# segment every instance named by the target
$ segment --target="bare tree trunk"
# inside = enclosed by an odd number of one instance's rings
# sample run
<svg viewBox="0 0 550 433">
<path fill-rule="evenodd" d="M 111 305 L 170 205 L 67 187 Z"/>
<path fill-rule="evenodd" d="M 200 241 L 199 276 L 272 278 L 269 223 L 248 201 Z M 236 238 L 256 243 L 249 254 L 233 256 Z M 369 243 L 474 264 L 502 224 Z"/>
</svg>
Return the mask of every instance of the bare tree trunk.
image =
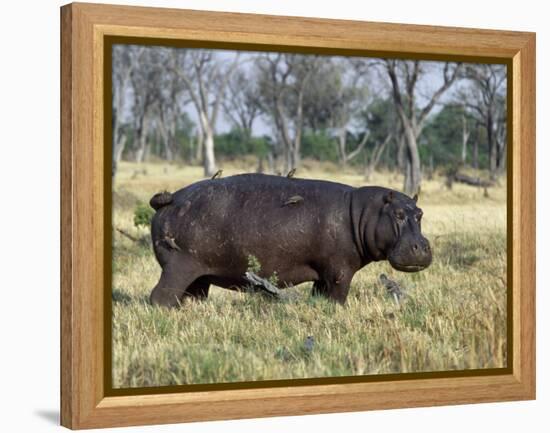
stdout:
<svg viewBox="0 0 550 433">
<path fill-rule="evenodd" d="M 112 171 L 112 175 L 113 181 L 115 176 L 118 169 L 118 165 L 119 165 L 126 141 L 127 138 L 125 134 L 122 134 L 119 138 L 119 140 L 115 143 L 113 151 Z"/>
<path fill-rule="evenodd" d="M 118 118 L 118 114 L 116 109 L 114 108 L 112 118 L 112 175 L 113 181 L 116 174 L 122 153 L 123 148 L 119 150 L 119 144 L 124 145 L 126 140 L 125 136 L 119 138 L 119 126 L 120 122 Z M 121 141 L 121 138 L 124 138 L 124 141 Z"/>
<path fill-rule="evenodd" d="M 427 175 L 428 180 L 432 180 L 434 175 L 434 159 L 433 154 L 430 155 L 429 166 L 429 170 L 428 177 Z"/>
<path fill-rule="evenodd" d="M 506 169 L 507 151 L 507 147 L 505 144 L 501 144 L 499 143 L 498 147 L 499 153 L 498 151 L 497 164 L 497 170 L 498 174 L 502 174 Z"/>
<path fill-rule="evenodd" d="M 507 151 L 506 134 L 506 123 L 503 121 L 499 121 L 497 125 L 496 137 L 497 157 L 497 168 L 498 174 L 502 174 L 506 169 L 506 155 Z"/>
<path fill-rule="evenodd" d="M 192 135 L 190 135 L 189 140 L 189 151 L 188 155 L 184 155 L 185 160 L 187 160 L 191 163 L 193 163 L 195 152 L 195 145 L 196 137 Z"/>
<path fill-rule="evenodd" d="M 501 154 L 501 159 L 500 168 L 501 172 L 507 171 L 506 170 L 507 164 L 507 146 L 504 146 L 503 150 Z"/>
<path fill-rule="evenodd" d="M 475 66 L 471 65 L 466 67 L 464 77 L 472 82 L 473 90 L 470 96 L 465 94 L 465 104 L 479 123 L 485 130 L 487 143 L 490 177 L 494 180 L 499 173 L 499 163 L 501 158 L 502 150 L 499 145 L 501 131 L 500 130 L 501 121 L 506 109 L 506 68 L 502 65 L 487 65 L 479 64 Z M 474 143 L 475 162 L 472 165 L 478 168 L 478 144 Z"/>
<path fill-rule="evenodd" d="M 489 145 L 489 152 L 490 176 L 492 180 L 496 179 L 498 173 L 499 153 L 498 143 L 493 130 L 488 138 L 490 138 Z"/>
<path fill-rule="evenodd" d="M 178 155 L 177 143 L 176 130 L 176 117 L 174 116 L 171 120 L 169 124 L 168 147 L 170 154 L 170 161 L 174 161 Z"/>
<path fill-rule="evenodd" d="M 374 169 L 370 163 L 367 163 L 365 167 L 365 177 L 364 175 L 365 181 L 370 181 L 371 179 L 372 174 L 374 171 Z"/>
<path fill-rule="evenodd" d="M 119 114 L 121 110 L 115 107 L 113 110 L 112 121 L 112 126 L 113 130 L 112 135 L 112 176 L 114 180 L 118 167 L 126 142 L 127 138 L 125 134 L 121 133 L 120 128 L 121 124 Z M 121 101 L 121 97 L 116 98 L 119 105 L 123 104 Z M 123 90 L 119 90 L 120 93 Z"/>
<path fill-rule="evenodd" d="M 288 170 L 299 167 L 301 163 L 301 154 L 300 145 L 301 143 L 299 139 L 294 145 L 292 151 L 291 168 Z"/>
<path fill-rule="evenodd" d="M 124 150 L 127 137 L 125 134 L 121 134 L 118 139 L 115 143 L 115 146 L 113 152 L 113 159 L 117 166 L 120 161 Z"/>
<path fill-rule="evenodd" d="M 338 147 L 338 151 L 340 162 L 341 165 L 345 167 L 347 163 L 346 146 L 347 131 L 345 127 L 339 130 L 337 139 Z"/>
<path fill-rule="evenodd" d="M 204 173 L 205 177 L 209 177 L 213 175 L 217 170 L 215 161 L 214 148 L 214 136 L 213 131 L 208 127 L 205 132 L 204 143 Z"/>
<path fill-rule="evenodd" d="M 199 163 L 202 162 L 203 151 L 204 141 L 204 136 L 201 128 L 197 128 L 196 141 L 196 145 L 195 152 L 193 157 L 195 163 Z"/>
<path fill-rule="evenodd" d="M 149 121 L 147 115 L 142 118 L 140 127 L 138 128 L 137 135 L 138 135 L 137 140 L 138 145 L 135 154 L 135 162 L 142 163 L 144 160 L 147 144 L 147 138 L 149 127 Z"/>
<path fill-rule="evenodd" d="M 259 173 L 264 173 L 265 169 L 264 168 L 264 157 L 260 155 L 258 157 L 258 164 L 256 172 Z"/>
<path fill-rule="evenodd" d="M 215 160 L 214 138 L 218 112 L 225 96 L 225 90 L 231 77 L 238 65 L 239 54 L 237 53 L 231 66 L 223 71 L 217 61 L 209 52 L 197 51 L 189 68 L 175 68 L 176 72 L 186 86 L 199 116 L 202 133 L 203 149 L 198 141 L 197 154 L 202 149 L 204 176 L 211 176 L 217 171 Z"/>
<path fill-rule="evenodd" d="M 269 151 L 267 155 L 268 167 L 269 173 L 274 174 L 275 172 L 275 160 L 274 155 L 272 151 Z"/>
<path fill-rule="evenodd" d="M 388 134 L 384 141 L 380 142 L 376 144 L 369 161 L 366 165 L 365 170 L 365 180 L 369 181 L 372 174 L 376 169 L 378 164 L 387 144 L 390 140 L 393 134 Z"/>
<path fill-rule="evenodd" d="M 399 170 L 404 171 L 406 164 L 405 159 L 406 151 L 405 138 L 404 134 L 401 130 L 397 141 L 398 146 L 397 155 L 397 165 L 399 169 Z"/>
<path fill-rule="evenodd" d="M 293 168 L 292 153 L 292 149 L 288 147 L 285 147 L 284 152 L 284 167 L 283 172 L 288 172 Z"/>
<path fill-rule="evenodd" d="M 472 167 L 477 170 L 479 167 L 479 155 L 478 142 L 478 138 L 476 138 L 473 143 L 472 156 Z"/>
<path fill-rule="evenodd" d="M 135 155 L 135 162 L 140 163 L 142 163 L 144 158 L 145 149 L 145 145 L 140 144 L 140 147 L 136 150 Z M 140 142 L 145 141 L 140 139 Z"/>
<path fill-rule="evenodd" d="M 285 170 L 287 163 L 287 154 L 286 145 L 282 136 L 281 130 L 276 124 L 273 131 L 274 133 L 275 139 L 270 145 L 270 149 L 268 155 L 268 162 L 270 171 L 272 174 L 276 174 Z"/>
<path fill-rule="evenodd" d="M 294 136 L 292 152 L 292 163 L 290 169 L 294 169 L 300 166 L 301 160 L 301 140 L 303 129 L 303 102 L 305 89 L 311 77 L 311 71 L 309 71 L 303 79 L 299 87 L 298 96 L 296 119 L 294 130 Z"/>
<path fill-rule="evenodd" d="M 175 157 L 172 144 L 170 138 L 167 138 L 166 142 L 165 140 L 165 156 L 167 161 L 174 161 Z"/>
<path fill-rule="evenodd" d="M 283 103 L 279 94 L 276 104 L 276 109 L 274 115 L 276 125 L 283 144 L 283 149 L 284 167 L 283 171 L 287 172 L 294 168 L 293 163 L 293 157 L 295 141 L 291 139 L 283 107 Z"/>
<path fill-rule="evenodd" d="M 148 128 L 148 133 L 145 137 L 145 147 L 143 157 L 143 161 L 147 161 L 151 155 L 151 151 L 154 146 L 156 147 L 160 145 L 161 140 L 160 135 L 158 128 L 152 128 L 152 123 Z"/>
<path fill-rule="evenodd" d="M 417 193 L 421 182 L 421 172 L 420 161 L 417 143 L 417 138 L 415 133 L 410 125 L 404 125 L 407 146 L 406 159 L 407 169 L 405 177 L 404 188 L 405 193 L 409 195 L 413 195 Z"/>
<path fill-rule="evenodd" d="M 132 55 L 124 61 L 121 52 L 117 50 L 118 55 L 113 54 L 112 76 L 113 82 L 113 114 L 112 118 L 113 124 L 112 147 L 113 153 L 113 167 L 112 176 L 114 177 L 123 152 L 126 144 L 127 138 L 125 134 L 121 133 L 121 117 L 126 105 L 126 91 L 127 87 L 130 82 L 132 72 L 136 67 L 143 52 L 144 48 L 142 47 L 135 51 L 131 50 Z"/>
<path fill-rule="evenodd" d="M 463 134 L 461 158 L 461 163 L 465 163 L 467 158 L 467 138 L 466 140 Z"/>
<path fill-rule="evenodd" d="M 449 63 L 445 63 L 443 70 L 443 83 L 432 95 L 423 108 L 417 110 L 415 106 L 415 89 L 421 69 L 418 60 L 411 63 L 403 62 L 403 81 L 405 85 L 407 99 L 402 98 L 401 88 L 396 70 L 397 60 L 386 60 L 386 67 L 392 86 L 393 100 L 403 128 L 407 149 L 406 155 L 407 167 L 405 175 L 404 189 L 407 194 L 414 194 L 418 192 L 421 180 L 421 171 L 417 140 L 425 124 L 426 118 L 437 102 L 457 78 L 460 67 L 458 63 L 452 72 L 449 71 Z"/>
<path fill-rule="evenodd" d="M 467 156 L 467 145 L 469 138 L 470 134 L 470 130 L 468 129 L 467 120 L 465 116 L 463 114 L 462 119 L 462 147 L 461 160 L 463 164 L 466 162 Z"/>
<path fill-rule="evenodd" d="M 126 141 L 126 136 L 120 132 L 120 122 L 118 114 L 119 111 L 116 108 L 113 112 L 112 120 L 113 126 L 112 141 L 113 161 L 114 166 L 113 177 L 115 173 L 117 165 L 120 161 L 121 157 Z"/>
<path fill-rule="evenodd" d="M 493 128 L 493 119 L 490 113 L 487 118 L 486 129 L 489 154 L 489 167 L 491 175 L 491 178 L 494 178 L 496 175 L 497 161 L 497 152 Z"/>
<path fill-rule="evenodd" d="M 162 148 L 165 159 L 169 161 L 174 161 L 174 154 L 172 140 L 172 132 L 167 126 L 162 116 L 159 116 L 158 119 L 159 130 L 162 143 Z"/>
<path fill-rule="evenodd" d="M 116 173 L 127 139 L 126 135 L 120 132 L 120 117 L 119 119 L 120 108 L 114 108 L 112 118 L 112 126 L 113 130 L 112 135 L 112 176 L 114 177 Z M 123 105 L 122 104 L 119 100 L 119 105 Z M 118 99 L 120 100 L 120 96 Z"/>
<path fill-rule="evenodd" d="M 411 164 L 410 159 L 407 158 L 405 161 L 404 174 L 404 185 L 403 190 L 406 192 L 412 189 L 412 182 Z"/>
</svg>

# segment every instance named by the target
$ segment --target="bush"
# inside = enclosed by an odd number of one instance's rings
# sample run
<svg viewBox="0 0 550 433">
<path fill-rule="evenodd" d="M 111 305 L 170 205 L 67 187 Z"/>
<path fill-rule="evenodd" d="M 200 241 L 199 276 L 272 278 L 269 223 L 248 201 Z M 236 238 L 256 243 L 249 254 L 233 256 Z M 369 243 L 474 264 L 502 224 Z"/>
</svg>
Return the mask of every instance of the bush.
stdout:
<svg viewBox="0 0 550 433">
<path fill-rule="evenodd" d="M 135 227 L 139 228 L 140 226 L 149 227 L 151 224 L 152 218 L 155 212 L 150 206 L 142 202 L 139 202 L 134 211 L 134 223 Z"/>
<path fill-rule="evenodd" d="M 216 135 L 215 142 L 216 155 L 222 157 L 233 158 L 246 155 L 255 154 L 253 155 L 263 156 L 267 155 L 269 147 L 268 137 L 264 136 L 260 137 L 250 137 L 243 131 L 236 129 L 234 129 L 226 133 Z"/>
<path fill-rule="evenodd" d="M 320 161 L 325 161 L 338 162 L 338 155 L 334 139 L 324 132 L 308 132 L 303 135 L 302 142 L 302 158 L 311 158 Z"/>
</svg>

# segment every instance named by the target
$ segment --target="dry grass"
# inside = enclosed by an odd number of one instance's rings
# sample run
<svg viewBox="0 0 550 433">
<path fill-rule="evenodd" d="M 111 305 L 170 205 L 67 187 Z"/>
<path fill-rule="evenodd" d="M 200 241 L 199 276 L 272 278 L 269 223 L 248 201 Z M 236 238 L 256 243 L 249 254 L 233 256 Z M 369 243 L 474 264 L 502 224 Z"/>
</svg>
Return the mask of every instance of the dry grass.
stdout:
<svg viewBox="0 0 550 433">
<path fill-rule="evenodd" d="M 450 192 L 443 187 L 443 179 L 424 182 L 419 204 L 424 210 L 423 231 L 433 244 L 434 262 L 427 270 L 412 275 L 396 272 L 386 263 L 370 264 L 355 276 L 346 307 L 310 296 L 310 283 L 289 289 L 285 300 L 269 300 L 259 294 L 241 294 L 213 287 L 207 302 L 186 302 L 181 310 L 169 310 L 149 306 L 147 299 L 161 272 L 150 249 L 139 245 L 115 233 L 113 259 L 113 381 L 115 387 L 126 387 L 261 380 L 502 367 L 506 365 L 506 192 L 504 186 L 491 189 L 489 198 L 483 197 L 483 190 L 457 185 Z M 123 162 L 114 189 L 114 225 L 137 236 L 147 234 L 147 230 L 133 227 L 133 210 L 138 201 L 147 202 L 152 194 L 164 189 L 172 191 L 201 178 L 202 168 L 160 164 L 135 165 Z M 362 175 L 353 172 L 342 174 L 332 166 L 306 162 L 297 175 L 303 177 L 325 178 L 354 185 L 364 185 Z M 377 280 L 380 273 L 385 273 L 408 289 L 409 297 L 398 307 Z M 393 174 L 374 175 L 372 183 L 400 189 L 401 178 Z M 247 167 L 224 166 L 224 176 L 255 169 L 253 161 Z M 314 336 L 315 344 L 309 351 L 304 343 L 308 335 Z"/>
</svg>

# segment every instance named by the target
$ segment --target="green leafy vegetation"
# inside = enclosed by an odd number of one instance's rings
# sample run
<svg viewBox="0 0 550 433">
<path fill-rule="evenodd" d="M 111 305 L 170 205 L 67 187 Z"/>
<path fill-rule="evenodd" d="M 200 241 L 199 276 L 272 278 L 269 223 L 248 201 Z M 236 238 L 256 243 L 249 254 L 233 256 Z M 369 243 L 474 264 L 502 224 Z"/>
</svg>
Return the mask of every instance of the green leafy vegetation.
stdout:
<svg viewBox="0 0 550 433">
<path fill-rule="evenodd" d="M 135 227 L 150 227 L 152 218 L 154 214 L 154 210 L 148 205 L 142 202 L 139 202 L 136 207 L 134 211 L 134 219 L 133 219 Z"/>
</svg>

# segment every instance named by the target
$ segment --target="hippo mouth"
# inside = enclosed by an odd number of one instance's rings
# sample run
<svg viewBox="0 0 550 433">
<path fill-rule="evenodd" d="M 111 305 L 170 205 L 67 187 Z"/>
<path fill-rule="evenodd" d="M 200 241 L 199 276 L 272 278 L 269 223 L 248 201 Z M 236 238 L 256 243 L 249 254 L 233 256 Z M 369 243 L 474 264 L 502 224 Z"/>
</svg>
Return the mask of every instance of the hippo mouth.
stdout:
<svg viewBox="0 0 550 433">
<path fill-rule="evenodd" d="M 407 265 L 394 262 L 390 260 L 390 263 L 393 268 L 400 271 L 405 272 L 417 272 L 425 269 L 430 265 L 428 264 L 423 265 L 413 264 L 407 264 Z"/>
<path fill-rule="evenodd" d="M 397 252 L 389 255 L 388 260 L 391 266 L 395 269 L 399 271 L 406 272 L 416 272 L 421 271 L 429 267 L 432 261 L 432 257 L 431 254 L 426 254 L 421 257 L 409 257 L 401 255 Z"/>
</svg>

